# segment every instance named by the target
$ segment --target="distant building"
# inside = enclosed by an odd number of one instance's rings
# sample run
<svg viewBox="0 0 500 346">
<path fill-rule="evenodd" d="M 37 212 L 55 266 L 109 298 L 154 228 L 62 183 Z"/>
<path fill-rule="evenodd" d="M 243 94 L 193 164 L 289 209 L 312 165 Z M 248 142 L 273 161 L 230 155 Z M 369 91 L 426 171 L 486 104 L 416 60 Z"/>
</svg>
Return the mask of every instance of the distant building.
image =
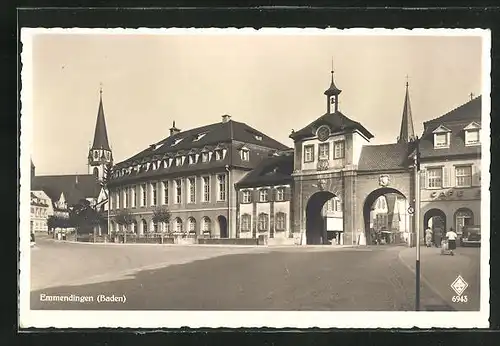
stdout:
<svg viewBox="0 0 500 346">
<path fill-rule="evenodd" d="M 444 231 L 452 228 L 460 234 L 464 225 L 481 225 L 481 96 L 480 96 L 437 118 L 425 122 L 421 142 L 421 211 L 424 227 L 431 227 L 439 231 Z"/>
<path fill-rule="evenodd" d="M 184 131 L 177 128 L 174 121 L 168 137 L 152 144 L 137 154 L 115 165 L 112 179 L 110 183 L 111 211 L 112 217 L 124 209 L 130 210 L 135 219 L 131 229 L 138 234 L 165 231 L 203 235 L 225 238 L 236 238 L 237 210 L 237 199 L 235 185 L 248 172 L 255 168 L 261 160 L 273 152 L 289 149 L 282 144 L 246 124 L 232 120 L 229 115 L 223 115 L 220 122 Z M 167 207 L 171 213 L 171 222 L 162 225 L 153 222 L 153 211 L 159 207 Z M 111 220 L 111 230 L 120 230 L 119 226 Z"/>
<path fill-rule="evenodd" d="M 271 239 L 286 239 L 292 237 L 292 212 L 291 208 L 292 186 L 293 180 L 291 174 L 293 170 L 293 151 L 285 151 L 264 159 L 255 168 L 236 184 L 237 196 L 237 213 L 238 219 L 236 237 L 241 238 L 256 238 L 261 235 Z"/>
<path fill-rule="evenodd" d="M 42 191 L 32 191 L 30 197 L 31 202 L 30 205 L 30 228 L 31 232 L 48 232 L 47 221 L 48 217 L 53 214 L 52 204 L 49 197 Z"/>
<path fill-rule="evenodd" d="M 87 200 L 92 206 L 96 206 L 100 203 L 106 202 L 102 197 L 103 193 L 101 183 L 104 172 L 104 168 L 106 164 L 111 164 L 113 160 L 108 140 L 102 101 L 102 92 L 101 92 L 94 138 L 93 144 L 89 149 L 89 154 L 87 160 L 89 171 L 92 169 L 92 173 L 86 174 L 52 175 L 35 175 L 35 166 L 31 160 L 31 189 L 32 193 L 40 198 L 41 194 L 48 197 L 50 202 L 49 210 L 51 215 L 63 218 L 69 218 L 70 208 L 78 203 L 82 200 Z"/>
</svg>

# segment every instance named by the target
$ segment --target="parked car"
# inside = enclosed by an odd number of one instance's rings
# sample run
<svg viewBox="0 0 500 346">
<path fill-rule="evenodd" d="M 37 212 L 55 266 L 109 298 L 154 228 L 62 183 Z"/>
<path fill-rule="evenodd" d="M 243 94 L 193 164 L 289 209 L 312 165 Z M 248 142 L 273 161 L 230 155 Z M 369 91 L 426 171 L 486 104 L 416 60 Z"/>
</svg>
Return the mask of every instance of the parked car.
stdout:
<svg viewBox="0 0 500 346">
<path fill-rule="evenodd" d="M 464 246 L 480 246 L 481 242 L 481 233 L 480 226 L 476 225 L 472 226 L 465 226 L 462 231 L 461 241 L 461 245 Z"/>
</svg>

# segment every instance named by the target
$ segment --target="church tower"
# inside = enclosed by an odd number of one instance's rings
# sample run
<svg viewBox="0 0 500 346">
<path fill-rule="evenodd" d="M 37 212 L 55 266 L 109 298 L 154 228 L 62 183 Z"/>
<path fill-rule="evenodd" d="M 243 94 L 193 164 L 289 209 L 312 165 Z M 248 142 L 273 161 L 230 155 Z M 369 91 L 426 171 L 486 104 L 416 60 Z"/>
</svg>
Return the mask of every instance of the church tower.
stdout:
<svg viewBox="0 0 500 346">
<path fill-rule="evenodd" d="M 400 143 L 409 143 L 414 140 L 415 136 L 411 109 L 409 93 L 408 80 L 406 83 L 406 91 L 403 110 L 402 117 L 400 132 L 397 142 Z"/>
<path fill-rule="evenodd" d="M 113 158 L 110 146 L 109 145 L 106 125 L 103 107 L 102 96 L 102 87 L 100 93 L 100 97 L 97 118 L 93 142 L 92 146 L 89 148 L 88 161 L 89 171 L 100 181 L 104 175 L 105 166 L 113 163 Z"/>
</svg>

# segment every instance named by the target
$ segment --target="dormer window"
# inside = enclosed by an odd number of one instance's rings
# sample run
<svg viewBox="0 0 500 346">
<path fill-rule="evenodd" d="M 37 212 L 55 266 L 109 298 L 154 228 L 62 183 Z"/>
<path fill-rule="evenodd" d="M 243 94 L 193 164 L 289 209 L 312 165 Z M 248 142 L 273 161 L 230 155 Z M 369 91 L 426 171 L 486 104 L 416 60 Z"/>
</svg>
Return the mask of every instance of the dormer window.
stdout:
<svg viewBox="0 0 500 346">
<path fill-rule="evenodd" d="M 465 145 L 467 146 L 476 145 L 480 144 L 480 126 L 477 122 L 473 122 L 464 128 L 465 138 Z"/>
<path fill-rule="evenodd" d="M 207 133 L 200 133 L 202 134 L 198 134 L 193 140 L 194 141 L 198 141 L 203 138 L 206 134 Z"/>
<path fill-rule="evenodd" d="M 181 156 L 177 156 L 179 157 L 176 157 L 176 166 L 180 166 L 182 165 L 182 161 L 183 161 Z"/>
<path fill-rule="evenodd" d="M 434 147 L 435 149 L 444 148 L 449 148 L 450 144 L 451 130 L 446 127 L 442 125 L 433 131 L 434 137 Z"/>
<path fill-rule="evenodd" d="M 171 146 L 174 146 L 181 142 L 183 139 L 184 138 L 178 138 L 180 139 L 175 139 L 174 144 L 173 142 Z"/>
<path fill-rule="evenodd" d="M 190 154 L 192 155 L 189 155 L 189 164 L 193 164 L 196 163 L 196 156 L 194 154 Z"/>
<path fill-rule="evenodd" d="M 256 140 L 261 141 L 262 141 L 262 136 L 258 135 L 256 135 L 254 136 Z"/>
<path fill-rule="evenodd" d="M 249 155 L 250 151 L 246 148 L 242 148 L 240 151 L 241 160 L 244 161 L 249 161 Z"/>
<path fill-rule="evenodd" d="M 202 160 L 202 162 L 205 163 L 209 161 L 209 154 L 208 152 L 204 152 L 201 154 Z"/>
<path fill-rule="evenodd" d="M 215 151 L 216 159 L 217 161 L 222 160 L 222 150 L 217 150 Z"/>
</svg>

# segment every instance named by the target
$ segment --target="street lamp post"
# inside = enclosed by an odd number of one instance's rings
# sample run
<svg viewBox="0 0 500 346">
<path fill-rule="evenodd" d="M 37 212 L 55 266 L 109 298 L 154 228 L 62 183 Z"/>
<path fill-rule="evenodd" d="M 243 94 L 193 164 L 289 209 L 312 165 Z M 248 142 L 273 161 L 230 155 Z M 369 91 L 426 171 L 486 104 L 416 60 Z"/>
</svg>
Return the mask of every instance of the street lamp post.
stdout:
<svg viewBox="0 0 500 346">
<path fill-rule="evenodd" d="M 415 146 L 414 165 L 414 191 L 415 195 L 414 218 L 414 223 L 416 242 L 416 299 L 415 310 L 418 311 L 420 310 L 420 218 L 420 172 L 420 161 L 419 140 L 418 136 L 415 140 L 416 148 Z"/>
</svg>

